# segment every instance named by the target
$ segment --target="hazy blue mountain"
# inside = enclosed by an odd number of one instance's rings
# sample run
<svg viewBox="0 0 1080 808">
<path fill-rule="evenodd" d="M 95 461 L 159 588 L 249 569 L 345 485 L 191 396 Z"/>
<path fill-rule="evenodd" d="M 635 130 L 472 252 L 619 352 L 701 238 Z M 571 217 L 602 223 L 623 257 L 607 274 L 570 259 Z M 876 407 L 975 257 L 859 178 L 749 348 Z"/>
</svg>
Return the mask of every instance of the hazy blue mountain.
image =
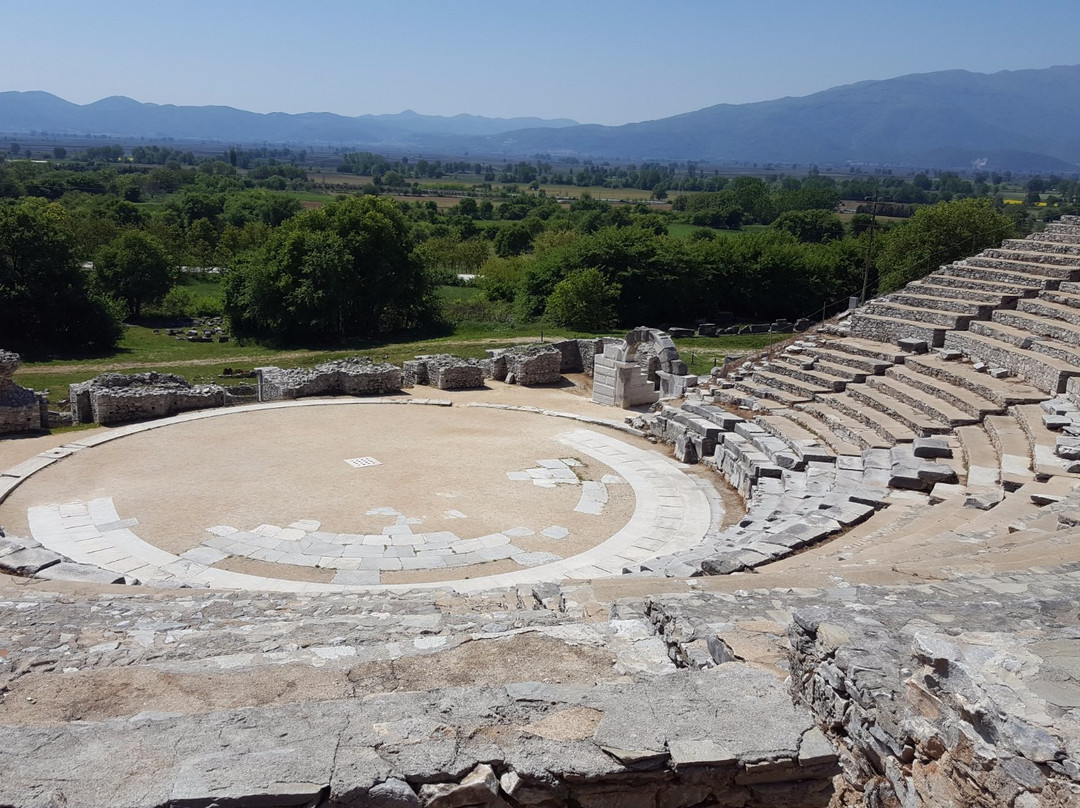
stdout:
<svg viewBox="0 0 1080 808">
<path fill-rule="evenodd" d="M 1068 172 L 1080 171 L 1080 65 L 982 74 L 963 71 L 946 71 L 855 83 L 806 96 L 739 105 L 723 104 L 667 118 L 614 127 L 530 118 L 494 119 L 471 115 L 429 116 L 407 111 L 394 115 L 341 116 L 329 113 L 259 114 L 221 106 L 187 107 L 141 103 L 117 96 L 80 107 L 44 92 L 0 92 L 0 132 L 46 132 L 202 139 L 241 143 L 278 142 L 339 145 L 354 148 L 409 150 L 515 158 L 540 153 L 626 160 L 683 160 L 790 163 L 860 163 L 940 167 L 982 165 L 986 168 Z"/>
<path fill-rule="evenodd" d="M 67 134 L 97 134 L 134 137 L 170 137 L 245 143 L 266 141 L 360 145 L 424 145 L 433 138 L 486 136 L 517 129 L 569 126 L 578 123 L 568 119 L 547 120 L 534 117 L 500 119 L 464 114 L 448 117 L 423 115 L 409 110 L 398 114 L 349 117 L 328 113 L 255 113 L 224 106 L 181 106 L 144 103 L 116 95 L 85 105 L 78 105 L 44 92 L 0 92 L 0 131 L 13 133 L 39 131 Z"/>
<path fill-rule="evenodd" d="M 1080 65 L 1005 72 L 990 74 L 954 71 L 909 75 L 887 80 L 860 82 L 801 97 L 738 105 L 719 105 L 672 117 L 615 127 L 579 126 L 552 131 L 522 130 L 488 138 L 489 150 L 528 153 L 537 151 L 628 159 L 688 159 L 751 162 L 856 162 L 948 166 L 966 165 L 985 158 L 987 167 L 1031 167 L 1037 170 L 1078 170 L 1080 161 Z"/>
</svg>

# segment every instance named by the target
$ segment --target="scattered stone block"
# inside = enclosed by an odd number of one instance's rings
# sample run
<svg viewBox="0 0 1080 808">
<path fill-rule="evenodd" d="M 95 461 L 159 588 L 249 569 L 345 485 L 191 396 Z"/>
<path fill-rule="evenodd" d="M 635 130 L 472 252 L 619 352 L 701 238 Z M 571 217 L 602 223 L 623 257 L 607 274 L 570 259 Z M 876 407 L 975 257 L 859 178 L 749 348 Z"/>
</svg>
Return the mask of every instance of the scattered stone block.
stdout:
<svg viewBox="0 0 1080 808">
<path fill-rule="evenodd" d="M 0 557 L 0 571 L 26 576 L 36 575 L 43 570 L 62 561 L 63 557 L 58 554 L 42 548 L 22 548 Z"/>
<path fill-rule="evenodd" d="M 898 347 L 905 352 L 920 354 L 927 353 L 929 349 L 927 340 L 911 337 L 898 339 L 897 343 Z"/>
<path fill-rule="evenodd" d="M 942 438 L 926 437 L 920 437 L 913 440 L 913 453 L 916 458 L 952 458 L 953 454 L 952 450 L 946 440 Z"/>
</svg>

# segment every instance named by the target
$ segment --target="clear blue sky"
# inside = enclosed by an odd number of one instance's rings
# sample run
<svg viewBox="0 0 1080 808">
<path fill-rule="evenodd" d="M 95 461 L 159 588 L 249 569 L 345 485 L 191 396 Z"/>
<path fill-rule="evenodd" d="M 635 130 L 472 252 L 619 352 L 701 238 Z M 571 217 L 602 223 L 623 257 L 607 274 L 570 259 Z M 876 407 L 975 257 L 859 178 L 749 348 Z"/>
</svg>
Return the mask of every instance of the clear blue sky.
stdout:
<svg viewBox="0 0 1080 808">
<path fill-rule="evenodd" d="M 0 90 L 44 90 L 80 104 L 118 94 L 149 102 L 193 105 L 220 104 L 261 112 L 327 111 L 348 115 L 397 112 L 409 108 L 428 114 L 472 113 L 500 117 L 531 115 L 613 124 L 663 117 L 720 103 L 738 103 L 801 95 L 861 80 L 949 69 L 987 72 L 1080 63 L 1080 3 L 1076 0 L 905 0 L 901 2 L 830 0 L 711 0 L 331 0 L 182 0 L 178 2 L 54 0 L 48 3 L 14 2 L 0 4 Z"/>
</svg>

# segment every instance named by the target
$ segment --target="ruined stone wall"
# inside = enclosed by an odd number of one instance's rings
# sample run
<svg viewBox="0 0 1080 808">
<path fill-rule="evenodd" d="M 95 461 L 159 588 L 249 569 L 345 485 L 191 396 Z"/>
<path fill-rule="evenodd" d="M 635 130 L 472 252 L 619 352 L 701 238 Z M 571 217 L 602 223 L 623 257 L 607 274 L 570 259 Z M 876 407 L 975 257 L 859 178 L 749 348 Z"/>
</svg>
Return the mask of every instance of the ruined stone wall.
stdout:
<svg viewBox="0 0 1080 808">
<path fill-rule="evenodd" d="M 289 400 L 304 397 L 342 395 L 382 395 L 400 391 L 406 385 L 402 368 L 386 363 L 374 363 L 367 359 L 349 358 L 325 363 L 312 368 L 296 369 L 283 369 L 270 366 L 257 369 L 259 401 Z"/>
<path fill-rule="evenodd" d="M 516 346 L 506 350 L 503 355 L 506 361 L 506 383 L 519 384 L 527 386 L 558 383 L 561 379 L 561 372 L 563 353 L 549 344 L 541 345 Z"/>
<path fill-rule="evenodd" d="M 47 404 L 44 397 L 32 390 L 20 387 L 11 378 L 20 365 L 20 357 L 16 353 L 0 350 L 0 434 L 44 429 L 48 427 L 48 417 Z"/>
<path fill-rule="evenodd" d="M 186 411 L 226 406 L 226 390 L 218 385 L 205 385 L 193 386 L 180 376 L 150 372 L 141 374 L 103 374 L 86 382 L 70 385 L 69 390 L 73 423 L 96 423 L 106 425 L 165 417 Z"/>
<path fill-rule="evenodd" d="M 464 359 L 446 354 L 419 357 L 415 360 L 404 362 L 403 371 L 406 385 L 419 384 L 430 385 L 444 390 L 482 387 L 485 375 L 485 369 L 480 361 L 471 359 Z"/>
<path fill-rule="evenodd" d="M 599 339 L 573 339 L 552 343 L 552 346 L 562 353 L 561 373 L 585 373 L 591 376 L 593 372 L 594 360 L 597 353 L 602 354 L 606 344 L 616 343 L 620 340 L 613 338 L 603 338 Z"/>
</svg>

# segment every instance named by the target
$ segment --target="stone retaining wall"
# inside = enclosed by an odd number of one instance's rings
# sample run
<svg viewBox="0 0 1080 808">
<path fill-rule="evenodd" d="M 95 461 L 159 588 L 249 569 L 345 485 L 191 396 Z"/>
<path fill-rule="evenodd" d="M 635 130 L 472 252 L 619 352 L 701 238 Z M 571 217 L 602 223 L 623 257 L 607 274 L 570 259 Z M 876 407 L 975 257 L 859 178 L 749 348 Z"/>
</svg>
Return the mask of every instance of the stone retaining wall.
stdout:
<svg viewBox="0 0 1080 808">
<path fill-rule="evenodd" d="M 44 397 L 32 390 L 16 385 L 11 378 L 21 363 L 19 355 L 11 352 L 0 350 L 0 434 L 45 429 L 49 428 L 47 403 Z"/>
<path fill-rule="evenodd" d="M 224 406 L 226 402 L 226 390 L 218 385 L 205 385 L 193 386 L 181 376 L 150 372 L 139 374 L 102 374 L 86 382 L 70 385 L 69 394 L 73 423 L 95 423 L 106 425 L 165 417 L 186 411 Z"/>
<path fill-rule="evenodd" d="M 402 368 L 386 363 L 375 363 L 367 359 L 349 358 L 327 362 L 311 368 L 295 369 L 283 369 L 272 366 L 256 368 L 259 401 L 288 400 L 312 396 L 353 395 L 382 395 L 400 391 L 405 385 Z"/>
</svg>

